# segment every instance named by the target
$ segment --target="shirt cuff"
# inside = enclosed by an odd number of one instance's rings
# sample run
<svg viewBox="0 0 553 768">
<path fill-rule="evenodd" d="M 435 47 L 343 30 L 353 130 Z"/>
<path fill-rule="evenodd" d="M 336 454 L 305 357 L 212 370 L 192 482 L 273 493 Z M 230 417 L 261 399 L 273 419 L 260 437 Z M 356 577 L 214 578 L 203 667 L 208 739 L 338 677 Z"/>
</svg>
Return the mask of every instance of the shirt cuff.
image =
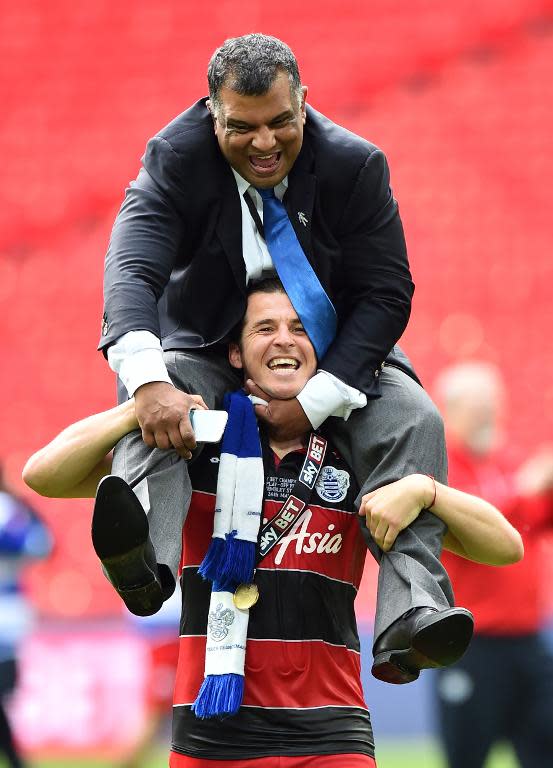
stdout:
<svg viewBox="0 0 553 768">
<path fill-rule="evenodd" d="M 137 389 L 144 384 L 159 381 L 172 383 L 163 359 L 163 354 L 160 341 L 155 335 L 148 331 L 130 331 L 118 339 L 108 350 L 108 361 L 111 368 L 119 377 L 125 386 L 130 397 L 132 397 Z"/>
<path fill-rule="evenodd" d="M 332 374 L 325 371 L 319 370 L 316 375 L 308 381 L 302 391 L 298 394 L 297 398 L 312 425 L 315 430 L 330 416 L 340 417 L 347 421 L 353 409 L 364 407 L 368 401 L 365 394 L 341 381 Z"/>
</svg>

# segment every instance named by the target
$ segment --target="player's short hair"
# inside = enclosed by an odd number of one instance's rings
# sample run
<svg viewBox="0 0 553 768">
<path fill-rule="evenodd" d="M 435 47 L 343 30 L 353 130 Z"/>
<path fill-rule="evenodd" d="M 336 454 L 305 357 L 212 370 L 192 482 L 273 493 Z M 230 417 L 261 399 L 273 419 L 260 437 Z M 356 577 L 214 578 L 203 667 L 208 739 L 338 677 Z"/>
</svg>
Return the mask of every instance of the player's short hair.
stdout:
<svg viewBox="0 0 553 768">
<path fill-rule="evenodd" d="M 275 293 L 287 293 L 281 281 L 277 276 L 259 279 L 261 280 L 253 281 L 248 285 L 247 294 L 248 297 L 255 293 L 264 293 L 268 294 Z"/>
<path fill-rule="evenodd" d="M 259 33 L 253 33 L 239 37 L 227 39 L 213 54 L 209 63 L 207 75 L 211 103 L 215 113 L 220 109 L 220 89 L 225 85 L 242 95 L 249 96 L 263 95 L 269 90 L 280 72 L 286 73 L 289 79 L 292 96 L 296 98 L 298 108 L 302 100 L 301 81 L 297 61 L 291 49 L 283 42 L 277 38 Z"/>
</svg>

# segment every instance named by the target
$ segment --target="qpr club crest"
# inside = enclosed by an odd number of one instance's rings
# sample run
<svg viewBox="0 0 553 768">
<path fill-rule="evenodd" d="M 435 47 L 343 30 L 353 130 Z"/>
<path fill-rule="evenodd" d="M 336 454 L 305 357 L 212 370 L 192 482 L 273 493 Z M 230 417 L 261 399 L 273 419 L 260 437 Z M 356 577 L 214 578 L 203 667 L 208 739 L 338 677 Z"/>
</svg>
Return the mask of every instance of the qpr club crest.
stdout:
<svg viewBox="0 0 553 768">
<path fill-rule="evenodd" d="M 348 472 L 331 466 L 327 466 L 322 468 L 315 487 L 320 498 L 328 502 L 336 503 L 342 501 L 346 496 L 350 483 L 350 477 Z"/>
<path fill-rule="evenodd" d="M 214 611 L 209 612 L 208 619 L 208 624 L 210 636 L 216 641 L 220 641 L 226 638 L 229 631 L 229 627 L 234 621 L 235 616 L 233 611 L 229 609 L 223 609 L 223 604 L 219 602 Z"/>
</svg>

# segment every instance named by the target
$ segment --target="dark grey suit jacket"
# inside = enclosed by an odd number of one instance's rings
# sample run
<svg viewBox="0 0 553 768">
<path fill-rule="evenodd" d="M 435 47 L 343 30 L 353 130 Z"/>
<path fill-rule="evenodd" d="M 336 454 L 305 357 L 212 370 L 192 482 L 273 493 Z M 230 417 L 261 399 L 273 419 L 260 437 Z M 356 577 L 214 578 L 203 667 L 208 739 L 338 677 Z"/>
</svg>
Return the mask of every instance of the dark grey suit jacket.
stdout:
<svg viewBox="0 0 553 768">
<path fill-rule="evenodd" d="M 218 146 L 204 98 L 180 115 L 148 143 L 140 174 L 130 186 L 114 226 L 105 265 L 105 310 L 100 348 L 104 349 L 129 330 L 148 330 L 162 339 L 163 349 L 187 349 L 205 347 L 221 342 L 243 315 L 246 304 L 245 266 L 242 255 L 241 206 L 234 177 Z M 379 149 L 308 107 L 302 148 L 290 174 L 284 203 L 303 249 L 337 310 L 339 321 L 338 336 L 318 365 L 371 397 L 378 396 L 378 370 L 407 325 L 413 290 L 402 226 L 390 187 L 387 160 Z"/>
</svg>

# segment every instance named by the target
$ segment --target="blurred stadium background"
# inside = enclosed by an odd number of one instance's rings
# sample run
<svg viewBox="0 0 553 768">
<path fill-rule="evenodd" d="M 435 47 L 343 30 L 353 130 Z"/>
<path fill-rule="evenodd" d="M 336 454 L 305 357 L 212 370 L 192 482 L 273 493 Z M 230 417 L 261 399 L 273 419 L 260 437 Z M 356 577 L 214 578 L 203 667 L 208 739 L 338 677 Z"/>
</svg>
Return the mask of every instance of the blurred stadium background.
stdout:
<svg viewBox="0 0 553 768">
<path fill-rule="evenodd" d="M 382 147 L 389 157 L 394 191 L 400 203 L 417 290 L 411 322 L 402 343 L 428 384 L 446 362 L 482 357 L 498 363 L 510 386 L 510 430 L 521 458 L 533 445 L 550 440 L 553 426 L 553 355 L 550 338 L 553 321 L 553 234 L 550 193 L 553 170 L 553 0 L 317 0 L 292 1 L 224 0 L 201 4 L 178 0 L 82 0 L 25 0 L 3 5 L 0 17 L 0 138 L 3 182 L 0 187 L 0 320 L 2 352 L 1 455 L 9 481 L 23 494 L 19 473 L 27 457 L 70 422 L 114 403 L 114 382 L 106 363 L 95 349 L 100 330 L 103 259 L 112 223 L 126 184 L 136 175 L 146 139 L 206 91 L 205 72 L 210 53 L 227 37 L 258 30 L 284 38 L 295 51 L 314 107 Z M 53 756 L 51 765 L 86 765 L 85 756 L 119 759 L 135 741 L 147 717 L 148 664 L 144 638 L 122 619 L 120 606 L 100 572 L 89 543 L 90 502 L 32 499 L 56 533 L 55 554 L 29 571 L 28 587 L 41 619 L 22 652 L 22 685 L 13 707 L 20 738 L 32 756 Z M 433 718 L 425 681 L 397 691 L 367 678 L 367 698 L 373 714 L 381 768 L 410 764 L 420 752 L 422 766 L 441 765 L 432 741 Z M 359 607 L 368 653 L 374 593 L 374 568 L 370 562 Z M 408 753 L 388 748 L 390 740 Z M 493 765 L 510 766 L 508 756 Z"/>
</svg>

